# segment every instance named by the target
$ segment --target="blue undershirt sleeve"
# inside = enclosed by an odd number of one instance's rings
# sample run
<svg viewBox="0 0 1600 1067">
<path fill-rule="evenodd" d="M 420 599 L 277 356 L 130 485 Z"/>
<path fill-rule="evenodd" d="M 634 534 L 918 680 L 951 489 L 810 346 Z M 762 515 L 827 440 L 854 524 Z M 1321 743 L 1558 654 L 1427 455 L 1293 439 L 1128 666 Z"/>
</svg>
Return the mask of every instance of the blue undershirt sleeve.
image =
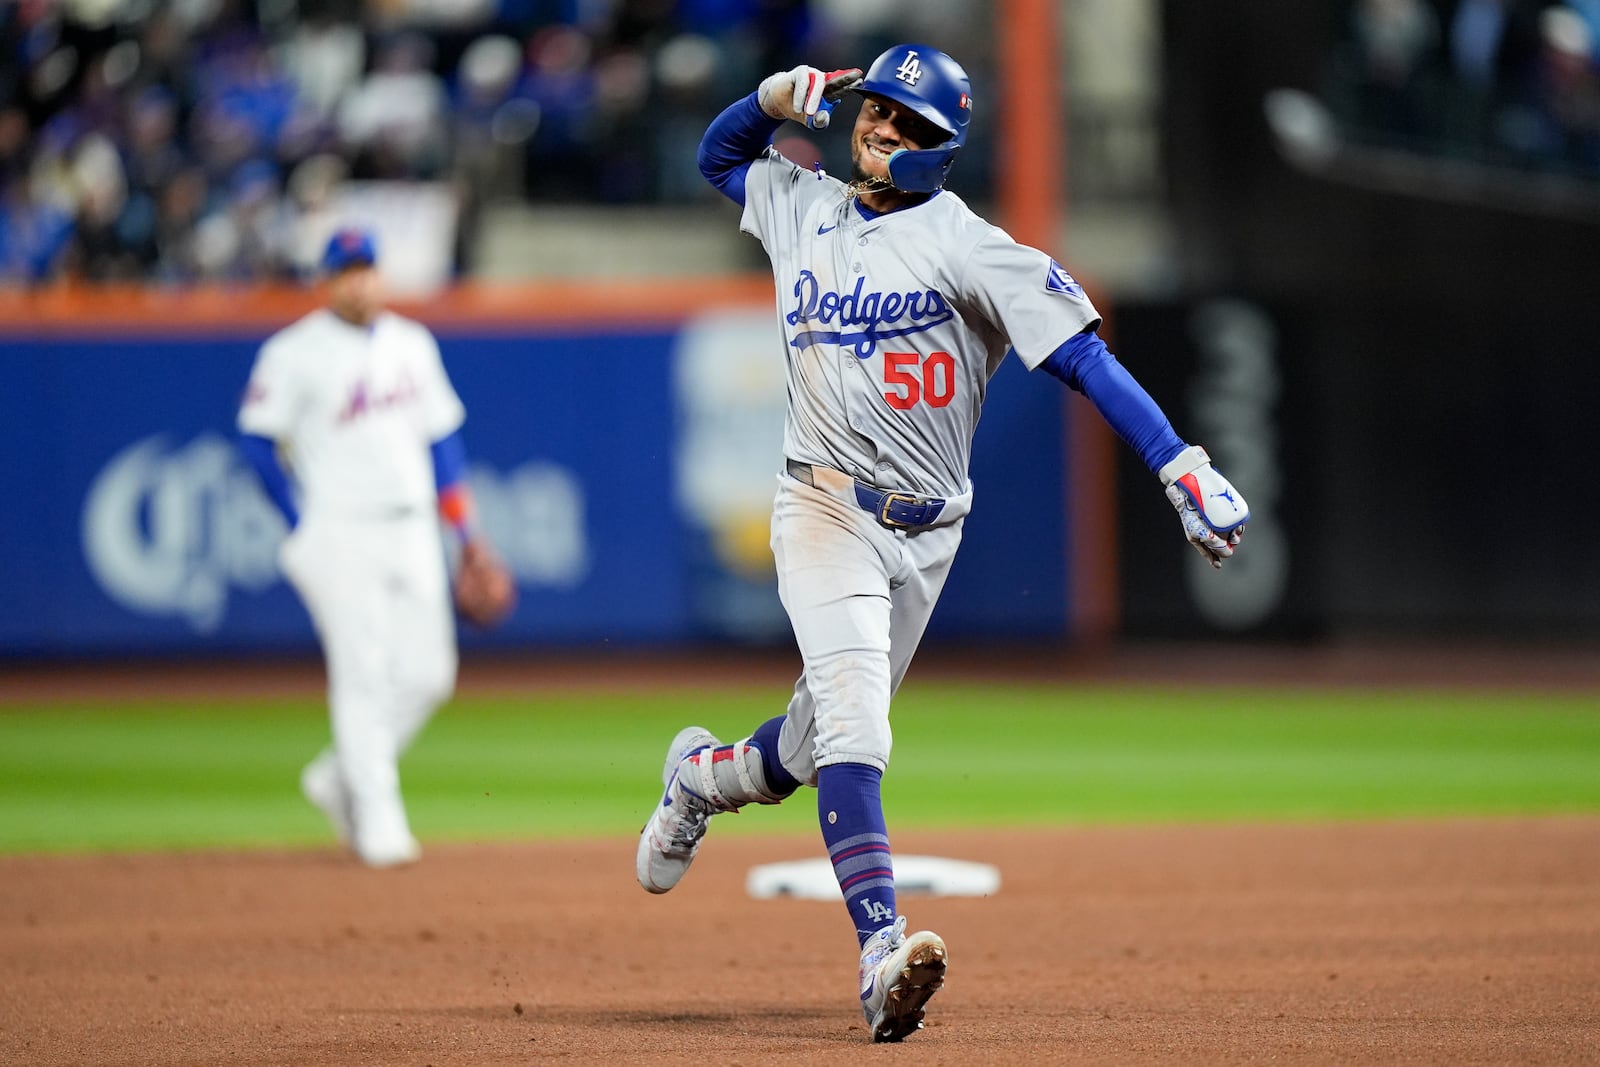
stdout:
<svg viewBox="0 0 1600 1067">
<path fill-rule="evenodd" d="M 284 518 L 291 531 L 298 525 L 299 515 L 290 487 L 287 475 L 278 461 L 276 443 L 270 438 L 252 434 L 240 434 L 239 439 L 239 449 L 244 458 L 255 472 L 263 489 Z"/>
<path fill-rule="evenodd" d="M 458 429 L 430 445 L 433 464 L 436 489 L 441 491 L 461 480 L 465 474 L 466 452 L 461 430 Z"/>
<path fill-rule="evenodd" d="M 725 109 L 708 127 L 699 146 L 697 161 L 701 173 L 713 186 L 742 207 L 745 203 L 745 179 L 751 163 L 763 154 L 783 120 L 773 119 L 760 109 L 756 93 L 752 93 Z"/>
<path fill-rule="evenodd" d="M 1061 345 L 1039 366 L 1088 398 L 1120 438 L 1136 451 L 1149 469 L 1156 472 L 1186 447 L 1156 403 L 1120 363 L 1093 330 L 1084 330 Z"/>
</svg>

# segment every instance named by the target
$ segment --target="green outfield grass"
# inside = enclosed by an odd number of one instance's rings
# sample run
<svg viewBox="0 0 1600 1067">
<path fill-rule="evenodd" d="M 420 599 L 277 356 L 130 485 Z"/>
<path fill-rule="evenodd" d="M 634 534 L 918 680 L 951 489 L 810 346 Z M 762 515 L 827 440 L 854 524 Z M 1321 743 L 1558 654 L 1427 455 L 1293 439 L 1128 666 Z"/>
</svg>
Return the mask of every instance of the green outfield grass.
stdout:
<svg viewBox="0 0 1600 1067">
<path fill-rule="evenodd" d="M 1595 695 L 1140 687 L 1057 687 L 909 684 L 897 700 L 895 761 L 884 790 L 890 823 L 895 829 L 1056 824 L 1358 818 L 1600 812 L 1600 716 Z M 0 709 L 0 852 L 278 846 L 327 842 L 328 829 L 297 794 L 298 768 L 323 744 L 328 728 L 320 702 L 251 701 L 184 704 L 132 701 L 115 707 L 57 704 Z M 431 724 L 402 767 L 414 828 L 425 841 L 634 834 L 655 799 L 662 751 L 677 726 L 696 721 L 731 739 L 782 708 L 785 689 L 736 688 L 704 692 L 529 696 L 526 700 L 459 698 Z M 810 831 L 815 808 L 802 797 L 779 809 L 757 809 L 719 826 L 719 832 Z"/>
</svg>

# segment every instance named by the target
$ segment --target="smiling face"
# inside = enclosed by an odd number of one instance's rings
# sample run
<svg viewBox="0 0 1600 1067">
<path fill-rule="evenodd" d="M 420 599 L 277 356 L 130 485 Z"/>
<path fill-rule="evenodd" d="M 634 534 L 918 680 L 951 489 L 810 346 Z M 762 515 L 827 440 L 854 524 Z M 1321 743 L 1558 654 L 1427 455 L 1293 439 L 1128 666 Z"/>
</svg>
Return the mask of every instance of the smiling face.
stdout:
<svg viewBox="0 0 1600 1067">
<path fill-rule="evenodd" d="M 852 141 L 853 179 L 857 181 L 872 180 L 888 181 L 888 158 L 897 148 L 911 150 L 933 148 L 949 140 L 950 134 L 903 105 L 879 94 L 866 94 L 853 130 Z"/>
</svg>

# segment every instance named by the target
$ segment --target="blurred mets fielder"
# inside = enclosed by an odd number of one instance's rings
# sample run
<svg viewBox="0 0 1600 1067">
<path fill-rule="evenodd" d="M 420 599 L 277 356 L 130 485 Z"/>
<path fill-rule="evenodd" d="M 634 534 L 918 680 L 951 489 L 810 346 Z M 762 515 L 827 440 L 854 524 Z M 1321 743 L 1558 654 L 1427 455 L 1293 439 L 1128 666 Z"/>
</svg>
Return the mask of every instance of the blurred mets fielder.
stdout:
<svg viewBox="0 0 1600 1067">
<path fill-rule="evenodd" d="M 968 455 L 989 381 L 1008 352 L 1081 392 L 1159 478 L 1190 542 L 1216 567 L 1234 554 L 1249 514 L 1243 497 L 1211 466 L 1206 451 L 1179 438 L 1160 409 L 1096 336 L 1101 317 L 1076 280 L 1046 253 L 1019 243 L 975 214 L 943 184 L 966 139 L 975 104 L 967 74 L 949 55 L 924 44 L 888 48 L 867 70 L 824 72 L 805 66 L 773 75 L 714 120 L 699 146 L 700 169 L 709 181 L 742 208 L 741 229 L 761 241 L 772 262 L 787 378 L 786 466 L 779 478 L 770 533 L 780 589 L 804 666 L 786 711 L 731 745 L 694 726 L 672 739 L 663 770 L 665 792 L 640 836 L 636 878 L 651 893 L 669 892 L 691 865 L 712 815 L 753 803 L 779 803 L 804 784 L 816 787 L 822 836 L 857 932 L 861 1007 L 875 1041 L 899 1041 L 921 1027 L 926 1003 L 945 981 L 946 943 L 931 930 L 908 934 L 900 914 L 879 786 L 891 750 L 890 707 L 949 572 L 973 498 Z M 852 88 L 862 99 L 851 137 L 853 175 L 849 183 L 791 163 L 770 146 L 785 119 L 824 128 L 835 102 Z"/>
<path fill-rule="evenodd" d="M 462 541 L 462 573 L 500 567 L 484 540 L 474 534 L 461 433 L 465 411 L 446 374 L 435 339 L 424 326 L 383 309 L 372 235 L 360 230 L 335 233 L 326 250 L 327 304 L 269 338 L 258 354 L 238 417 L 242 450 L 291 528 L 280 555 L 282 569 L 303 600 L 318 632 L 326 661 L 332 742 L 302 773 L 302 791 L 329 819 L 339 837 L 370 867 L 388 867 L 412 862 L 421 855 L 401 798 L 398 759 L 455 685 L 457 658 L 447 561 L 437 515 L 443 515 Z M 281 446 L 300 490 L 298 502 L 278 457 Z M 511 583 L 504 575 L 496 611 L 509 610 Z"/>
</svg>

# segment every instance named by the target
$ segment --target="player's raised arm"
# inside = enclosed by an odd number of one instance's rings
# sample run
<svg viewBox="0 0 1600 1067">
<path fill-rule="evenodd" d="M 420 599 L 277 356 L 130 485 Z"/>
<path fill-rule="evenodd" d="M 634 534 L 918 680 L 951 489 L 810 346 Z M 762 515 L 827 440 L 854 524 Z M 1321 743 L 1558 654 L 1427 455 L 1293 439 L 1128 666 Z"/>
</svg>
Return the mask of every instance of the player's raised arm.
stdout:
<svg viewBox="0 0 1600 1067">
<path fill-rule="evenodd" d="M 724 110 L 709 126 L 699 146 L 697 161 L 703 177 L 741 207 L 745 202 L 744 179 L 752 162 L 759 158 L 771 143 L 773 135 L 786 119 L 801 122 L 814 129 L 826 128 L 834 104 L 863 77 L 859 68 L 824 73 L 816 68 L 803 66 L 768 76 L 754 92 Z"/>
<path fill-rule="evenodd" d="M 764 152 L 783 120 L 770 117 L 761 110 L 756 93 L 752 93 L 724 110 L 709 126 L 700 143 L 697 160 L 701 173 L 713 186 L 742 207 L 745 203 L 745 177 L 752 162 Z"/>
</svg>

